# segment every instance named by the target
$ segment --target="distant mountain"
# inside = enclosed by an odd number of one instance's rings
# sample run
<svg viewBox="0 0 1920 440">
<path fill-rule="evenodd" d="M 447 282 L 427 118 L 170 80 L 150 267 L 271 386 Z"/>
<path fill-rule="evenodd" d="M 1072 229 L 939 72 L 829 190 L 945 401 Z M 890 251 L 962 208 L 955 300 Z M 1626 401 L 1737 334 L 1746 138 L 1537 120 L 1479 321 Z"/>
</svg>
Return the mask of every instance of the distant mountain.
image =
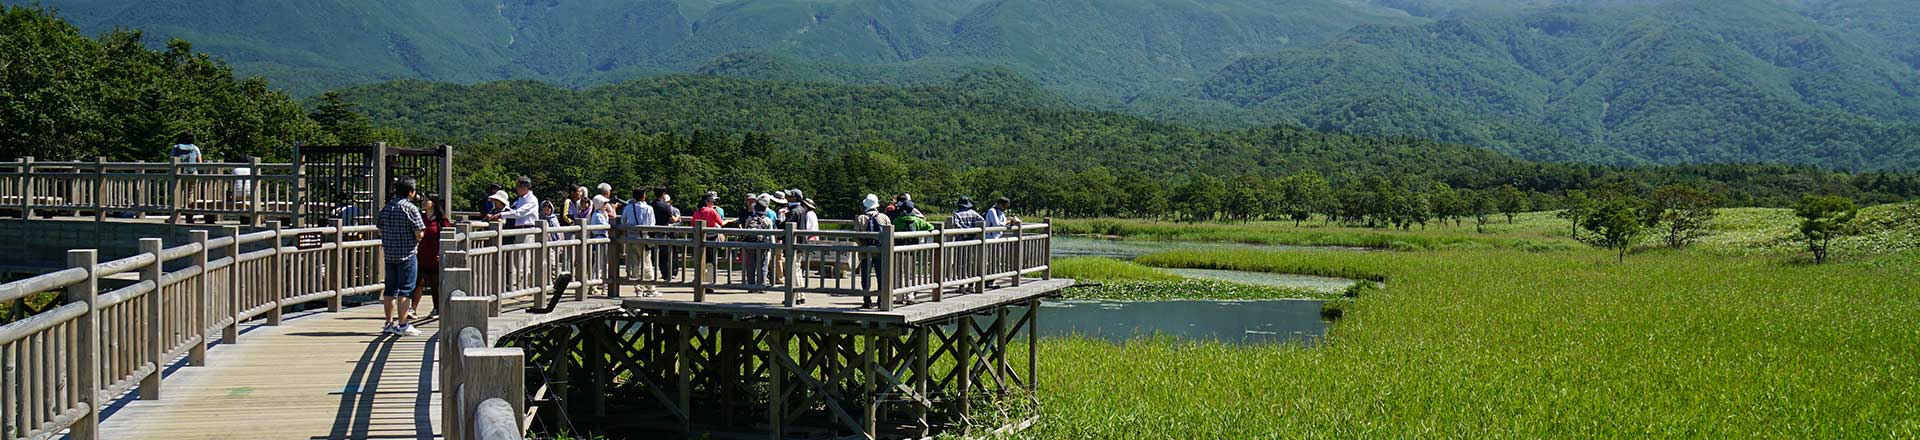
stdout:
<svg viewBox="0 0 1920 440">
<path fill-rule="evenodd" d="M 1192 90 L 1190 97 L 1228 103 L 1261 115 L 1253 120 L 1290 120 L 1321 129 L 1369 133 L 1414 135 L 1481 145 L 1535 159 L 1670 163 L 1765 161 L 1808 163 L 1855 169 L 1920 169 L 1920 139 L 1912 124 L 1920 121 L 1920 81 L 1912 68 L 1785 5 L 1755 0 L 1676 1 L 1656 6 L 1603 9 L 1567 7 L 1506 17 L 1445 20 L 1421 26 L 1361 26 L 1326 44 L 1241 59 Z M 1594 144 L 1624 155 L 1589 156 L 1567 144 Z"/>
<path fill-rule="evenodd" d="M 263 75 L 298 96 L 356 84 L 402 79 L 465 83 L 526 78 L 574 89 L 681 72 L 770 80 L 916 87 L 981 74 L 1022 76 L 1066 103 L 1086 109 L 1123 111 L 1166 121 L 1219 129 L 1292 123 L 1327 131 L 1414 136 L 1483 146 L 1528 159 L 1609 163 L 1784 162 L 1859 169 L 1920 169 L 1920 16 L 1911 0 L 457 0 L 378 2 L 336 0 L 0 0 L 46 4 L 90 33 L 128 26 L 147 30 L 150 42 L 178 36 L 229 62 L 238 73 Z"/>
</svg>

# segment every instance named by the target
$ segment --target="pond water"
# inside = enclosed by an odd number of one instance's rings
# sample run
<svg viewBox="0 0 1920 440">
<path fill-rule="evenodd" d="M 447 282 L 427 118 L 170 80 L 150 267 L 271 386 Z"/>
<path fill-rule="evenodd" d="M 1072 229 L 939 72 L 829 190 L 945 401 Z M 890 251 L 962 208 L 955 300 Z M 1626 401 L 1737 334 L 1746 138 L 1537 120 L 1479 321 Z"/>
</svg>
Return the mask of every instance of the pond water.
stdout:
<svg viewBox="0 0 1920 440">
<path fill-rule="evenodd" d="M 1324 336 L 1329 323 L 1320 316 L 1321 300 L 1234 301 L 1173 301 L 1127 302 L 1067 300 L 1044 303 L 1039 322 L 1041 337 L 1081 335 L 1118 342 L 1145 336 L 1161 335 L 1186 339 L 1250 344 L 1298 342 L 1311 345 Z"/>
<path fill-rule="evenodd" d="M 1129 261 L 1146 254 L 1171 250 L 1196 249 L 1238 249 L 1280 251 L 1366 251 L 1364 248 L 1314 246 L 1275 245 L 1151 240 L 1131 240 L 1090 237 L 1060 236 L 1052 238 L 1052 257 L 1100 257 L 1120 259 Z"/>
<path fill-rule="evenodd" d="M 1142 255 L 1161 251 L 1187 249 L 1246 249 L 1276 251 L 1363 251 L 1359 248 L 1276 245 L 1139 240 L 1124 240 L 1087 237 L 1055 237 L 1052 242 L 1052 256 L 1056 258 L 1065 257 L 1104 257 L 1130 261 Z M 1294 288 L 1327 293 L 1341 293 L 1359 281 L 1343 278 L 1242 271 L 1201 269 L 1164 269 L 1170 272 L 1191 278 L 1264 286 Z"/>
</svg>

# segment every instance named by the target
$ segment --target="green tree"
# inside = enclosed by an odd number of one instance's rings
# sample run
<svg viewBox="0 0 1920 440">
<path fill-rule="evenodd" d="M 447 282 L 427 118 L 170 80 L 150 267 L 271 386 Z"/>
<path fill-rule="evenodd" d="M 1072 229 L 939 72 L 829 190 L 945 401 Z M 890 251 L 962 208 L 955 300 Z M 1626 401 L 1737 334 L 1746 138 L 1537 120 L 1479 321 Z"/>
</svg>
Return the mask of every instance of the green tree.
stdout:
<svg viewBox="0 0 1920 440">
<path fill-rule="evenodd" d="M 333 142 L 344 145 L 370 145 L 378 140 L 373 138 L 374 132 L 371 122 L 367 117 L 355 111 L 353 103 L 347 102 L 338 92 L 330 91 L 323 94 L 319 99 L 319 103 L 309 116 L 322 130 L 333 137 Z"/>
<path fill-rule="evenodd" d="M 1525 212 L 1531 209 L 1530 201 L 1526 193 L 1511 185 L 1507 185 L 1500 188 L 1498 203 L 1498 208 L 1502 214 L 1504 214 L 1509 224 L 1513 224 L 1515 215 L 1519 213 Z"/>
<path fill-rule="evenodd" d="M 1476 232 L 1485 233 L 1484 227 L 1488 222 L 1489 217 L 1495 210 L 1495 195 L 1482 191 L 1463 191 L 1468 214 L 1472 216 L 1476 223 Z"/>
<path fill-rule="evenodd" d="M 1646 232 L 1646 215 L 1645 203 L 1634 197 L 1623 195 L 1615 195 L 1597 204 L 1592 212 L 1582 220 L 1581 227 L 1591 233 L 1583 241 L 1598 247 L 1617 250 L 1619 262 L 1624 262 L 1624 257 L 1633 244 L 1639 240 Z"/>
<path fill-rule="evenodd" d="M 1570 221 L 1570 237 L 1577 239 L 1582 222 L 1596 207 L 1595 201 L 1589 197 L 1587 191 L 1581 190 L 1568 190 L 1566 198 L 1563 202 L 1564 209 L 1555 216 Z"/>
<path fill-rule="evenodd" d="M 1704 234 L 1712 220 L 1716 217 L 1715 206 L 1718 202 L 1714 195 L 1706 191 L 1690 185 L 1669 185 L 1658 189 L 1651 195 L 1652 207 L 1655 214 L 1651 220 L 1658 225 L 1668 246 L 1674 248 L 1683 248 Z"/>
<path fill-rule="evenodd" d="M 1186 184 L 1182 185 L 1174 197 L 1175 205 L 1188 221 L 1196 222 L 1212 219 L 1220 210 L 1228 195 L 1226 184 L 1221 179 L 1205 174 L 1189 178 Z"/>
<path fill-rule="evenodd" d="M 1809 249 L 1814 254 L 1816 264 L 1824 263 L 1828 257 L 1832 239 L 1847 232 L 1851 222 L 1857 214 L 1857 210 L 1852 200 L 1841 196 L 1809 196 L 1803 197 L 1794 209 L 1796 216 L 1801 218 L 1799 230 Z"/>
</svg>

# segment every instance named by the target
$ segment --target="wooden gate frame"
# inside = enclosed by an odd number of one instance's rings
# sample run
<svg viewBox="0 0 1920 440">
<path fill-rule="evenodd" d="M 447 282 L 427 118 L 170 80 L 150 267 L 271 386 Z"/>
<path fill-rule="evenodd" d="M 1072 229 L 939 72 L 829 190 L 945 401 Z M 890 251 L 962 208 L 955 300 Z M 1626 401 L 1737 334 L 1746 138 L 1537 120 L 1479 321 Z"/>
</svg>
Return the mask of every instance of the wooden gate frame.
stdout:
<svg viewBox="0 0 1920 440">
<path fill-rule="evenodd" d="M 293 149 L 293 166 L 298 179 L 296 185 L 300 192 L 299 200 L 295 207 L 295 222 L 312 226 L 325 226 L 325 216 L 313 217 L 310 211 L 318 203 L 331 210 L 334 194 L 319 194 L 314 187 L 314 178 L 309 178 L 309 165 L 328 165 L 309 162 L 308 157 L 357 154 L 365 156 L 357 165 L 336 161 L 330 164 L 343 172 L 349 167 L 362 169 L 358 176 L 341 177 L 341 171 L 330 177 L 343 182 L 350 182 L 356 178 L 363 179 L 360 185 L 349 185 L 356 189 L 364 188 L 369 192 L 364 198 L 355 193 L 354 200 L 362 209 L 363 215 L 372 216 L 384 202 L 390 183 L 397 175 L 412 177 L 423 182 L 422 187 L 440 189 L 438 202 L 446 212 L 452 212 L 453 187 L 453 146 L 443 144 L 432 148 L 416 149 L 393 147 L 383 141 L 372 145 L 358 146 L 306 146 L 296 145 Z M 438 174 L 431 176 L 396 173 L 397 165 L 411 161 L 403 158 L 440 157 Z M 375 171 L 368 174 L 367 169 Z"/>
</svg>

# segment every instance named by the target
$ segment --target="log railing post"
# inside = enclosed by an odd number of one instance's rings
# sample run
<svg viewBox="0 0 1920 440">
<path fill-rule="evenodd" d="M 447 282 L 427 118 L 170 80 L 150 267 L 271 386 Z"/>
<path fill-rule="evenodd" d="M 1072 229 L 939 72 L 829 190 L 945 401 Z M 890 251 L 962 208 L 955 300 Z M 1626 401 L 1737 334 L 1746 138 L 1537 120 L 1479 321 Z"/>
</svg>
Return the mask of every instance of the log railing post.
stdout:
<svg viewBox="0 0 1920 440">
<path fill-rule="evenodd" d="M 894 243 L 895 227 L 891 224 L 882 224 L 879 232 L 878 249 L 875 261 L 877 262 L 876 267 L 871 270 L 878 279 L 878 286 L 877 299 L 880 303 L 879 308 L 884 311 L 892 311 L 896 286 L 894 275 Z"/>
<path fill-rule="evenodd" d="M 242 304 L 242 272 L 240 264 L 240 260 L 242 253 L 240 240 L 241 230 L 238 226 L 226 226 L 227 236 L 233 238 L 229 245 L 227 253 L 230 257 L 227 276 L 223 282 L 227 282 L 228 309 L 223 312 L 233 320 L 223 329 L 222 340 L 224 344 L 234 344 L 238 343 L 239 328 L 241 321 L 241 315 L 249 306 Z M 261 280 L 250 280 L 257 283 Z"/>
<path fill-rule="evenodd" d="M 620 230 L 618 226 L 610 226 L 608 232 L 608 241 L 605 249 L 602 253 L 605 272 L 602 279 L 602 285 L 607 297 L 612 298 L 619 298 L 619 289 L 625 284 L 627 277 L 634 274 L 623 275 L 620 271 L 621 262 L 624 258 L 625 246 L 619 242 L 624 239 L 631 239 L 625 237 L 626 231 Z M 640 271 L 641 267 L 633 267 L 629 271 Z"/>
<path fill-rule="evenodd" d="M 466 439 L 463 433 L 469 424 L 461 421 L 459 393 L 464 376 L 462 367 L 463 353 L 459 336 L 462 329 L 475 328 L 483 334 L 487 331 L 487 321 L 491 308 L 491 299 L 481 296 L 450 297 L 447 303 L 449 308 L 441 313 L 441 324 L 438 338 L 440 366 L 443 431 L 445 439 Z M 471 275 L 466 268 L 448 270 L 463 276 Z M 447 290 L 451 292 L 469 293 L 465 290 Z"/>
<path fill-rule="evenodd" d="M 347 265 L 347 255 L 345 246 L 345 219 L 332 219 L 330 223 L 334 230 L 333 241 L 334 247 L 329 255 L 327 269 L 328 276 L 327 281 L 331 285 L 332 293 L 327 300 L 328 312 L 339 312 L 342 307 L 348 270 Z M 373 268 L 367 268 L 367 270 L 378 270 Z"/>
<path fill-rule="evenodd" d="M 479 414 L 481 404 L 493 399 L 498 399 L 512 405 L 512 428 L 505 428 L 515 432 L 519 431 L 521 419 L 526 413 L 526 401 L 524 392 L 525 364 L 524 351 L 519 348 L 467 348 L 462 351 L 461 379 L 460 383 L 464 401 L 459 404 L 464 413 L 470 416 Z M 462 420 L 471 427 L 471 420 Z"/>
<path fill-rule="evenodd" d="M 178 224 L 182 222 L 181 212 L 183 208 L 180 180 L 181 178 L 181 172 L 180 161 L 178 157 L 170 157 L 168 167 L 169 173 L 166 188 L 169 200 L 170 212 L 170 223 Z"/>
<path fill-rule="evenodd" d="M 795 279 L 796 253 L 795 247 L 796 233 L 795 223 L 791 222 L 783 223 L 781 252 L 783 257 L 782 261 L 781 274 L 785 282 L 784 303 L 785 307 L 792 307 L 796 305 L 798 280 Z"/>
<path fill-rule="evenodd" d="M 590 278 L 588 274 L 590 266 L 589 255 L 591 247 L 587 244 L 590 236 L 585 225 L 581 225 L 579 239 L 575 249 L 576 256 L 573 262 L 574 279 L 579 284 L 574 293 L 575 301 L 584 301 L 589 290 L 588 283 Z"/>
<path fill-rule="evenodd" d="M 93 206 L 99 209 L 95 209 L 95 222 L 101 222 L 105 221 L 110 199 L 110 193 L 108 188 L 107 171 L 107 162 L 105 157 L 96 157 L 95 165 L 96 177 L 95 175 L 94 195 Z"/>
<path fill-rule="evenodd" d="M 1042 256 L 1048 261 L 1047 269 L 1042 271 L 1042 279 L 1052 280 L 1051 256 L 1050 253 L 1051 248 L 1050 245 L 1053 228 L 1053 222 L 1051 217 L 1044 217 L 1042 222 L 1046 225 L 1041 233 L 1045 235 L 1042 239 L 1043 247 L 1049 255 Z"/>
<path fill-rule="evenodd" d="M 247 182 L 246 201 L 248 205 L 248 225 L 257 227 L 261 224 L 262 208 L 262 196 L 261 175 L 265 173 L 261 166 L 261 158 L 252 156 L 249 161 L 249 175 Z"/>
<path fill-rule="evenodd" d="M 535 289 L 533 299 L 535 306 L 538 307 L 547 303 L 546 283 L 550 280 L 549 275 L 550 258 L 548 244 L 550 231 L 548 225 L 543 221 L 539 221 L 538 232 L 534 241 L 537 245 L 533 250 L 531 268 L 522 268 L 533 273 L 532 287 Z M 554 292 L 555 296 L 561 292 Z"/>
<path fill-rule="evenodd" d="M 21 219 L 24 221 L 31 219 L 31 214 L 33 193 L 31 184 L 33 183 L 32 177 L 32 165 L 34 158 L 30 156 L 22 158 L 18 165 L 17 186 L 20 196 Z"/>
<path fill-rule="evenodd" d="M 709 264 L 704 254 L 706 245 L 705 220 L 693 220 L 693 244 L 691 257 L 694 261 L 693 288 L 693 302 L 704 302 L 707 283 L 711 281 L 707 279 L 706 275 Z"/>
<path fill-rule="evenodd" d="M 464 251 L 459 246 L 459 234 L 452 228 L 442 228 L 440 236 L 432 238 L 440 241 L 440 255 L 438 255 L 439 269 L 436 273 L 435 288 L 433 295 L 435 304 L 433 309 L 437 312 L 443 311 L 447 304 L 446 299 L 452 290 L 448 288 L 446 269 L 453 267 L 464 267 Z M 449 255 L 458 252 L 462 257 L 461 266 L 453 266 Z"/>
<path fill-rule="evenodd" d="M 1026 248 L 1021 225 L 1016 224 L 1011 226 L 1014 239 L 1014 272 L 1011 278 L 1011 285 L 1017 287 L 1021 285 L 1023 274 L 1026 268 Z"/>
<path fill-rule="evenodd" d="M 192 346 L 188 353 L 188 366 L 206 366 L 206 345 L 210 341 L 207 323 L 211 321 L 210 315 L 216 311 L 211 307 L 213 290 L 209 263 L 208 230 L 194 230 L 189 232 L 189 241 L 200 244 L 200 250 L 193 255 L 193 263 L 200 268 L 200 273 L 188 281 L 196 292 L 187 324 L 192 327 L 187 329 L 190 333 L 198 335 L 199 341 Z"/>
<path fill-rule="evenodd" d="M 505 250 L 507 243 L 506 230 L 504 226 L 505 219 L 491 223 L 495 233 L 494 244 L 495 252 L 493 258 L 497 267 L 492 268 L 486 276 L 488 280 L 484 294 L 498 297 L 513 289 L 510 283 L 513 267 L 513 254 Z M 493 305 L 492 316 L 500 316 L 503 301 L 495 301 Z"/>
<path fill-rule="evenodd" d="M 935 285 L 932 295 L 932 301 L 937 302 L 944 301 L 945 285 L 948 259 L 946 255 L 947 251 L 946 238 L 944 227 L 935 229 L 935 246 L 933 254 L 931 272 Z"/>
<path fill-rule="evenodd" d="M 294 180 L 292 203 L 293 218 L 291 220 L 296 226 L 305 220 L 308 201 L 308 194 L 305 176 L 305 169 L 304 158 L 301 153 L 300 145 L 295 143 L 292 154 L 293 162 L 290 170 Z"/>
<path fill-rule="evenodd" d="M 288 275 L 289 267 L 287 263 L 282 241 L 285 233 L 282 224 L 277 221 L 270 221 L 269 227 L 274 233 L 268 240 L 268 245 L 272 248 L 269 267 L 270 276 L 265 289 L 271 297 L 272 309 L 268 311 L 268 326 L 280 326 L 283 320 L 284 301 L 292 287 L 292 277 Z"/>
<path fill-rule="evenodd" d="M 144 351 L 147 359 L 155 364 L 153 371 L 141 379 L 139 387 L 140 400 L 158 400 L 160 396 L 162 377 L 167 362 L 162 358 L 165 342 L 162 322 L 164 318 L 162 302 L 164 298 L 164 285 L 160 284 L 165 260 L 160 258 L 163 247 L 162 240 L 157 238 L 144 238 L 139 241 L 139 253 L 154 255 L 154 261 L 140 271 L 140 282 L 154 282 L 154 289 L 146 294 L 146 305 L 141 321 L 144 326 L 143 331 L 148 343 L 138 349 Z"/>
<path fill-rule="evenodd" d="M 975 284 L 975 293 L 982 293 L 986 292 L 990 284 L 987 276 L 989 273 L 989 262 L 990 248 L 987 241 L 987 235 L 988 227 L 984 226 L 978 227 L 978 232 L 974 237 L 977 244 L 975 250 L 977 262 L 977 280 Z"/>
<path fill-rule="evenodd" d="M 77 392 L 80 404 L 86 405 L 90 409 L 71 425 L 69 438 L 75 440 L 92 440 L 98 438 L 99 416 L 102 410 L 100 395 L 99 326 L 99 316 L 97 308 L 98 280 L 96 274 L 97 250 L 68 250 L 67 261 L 69 267 L 85 269 L 88 273 L 86 279 L 67 287 L 64 293 L 66 303 L 74 304 L 87 304 L 86 311 L 76 321 L 76 337 L 73 348 L 77 370 L 71 373 L 72 381 L 71 385 Z"/>
</svg>

